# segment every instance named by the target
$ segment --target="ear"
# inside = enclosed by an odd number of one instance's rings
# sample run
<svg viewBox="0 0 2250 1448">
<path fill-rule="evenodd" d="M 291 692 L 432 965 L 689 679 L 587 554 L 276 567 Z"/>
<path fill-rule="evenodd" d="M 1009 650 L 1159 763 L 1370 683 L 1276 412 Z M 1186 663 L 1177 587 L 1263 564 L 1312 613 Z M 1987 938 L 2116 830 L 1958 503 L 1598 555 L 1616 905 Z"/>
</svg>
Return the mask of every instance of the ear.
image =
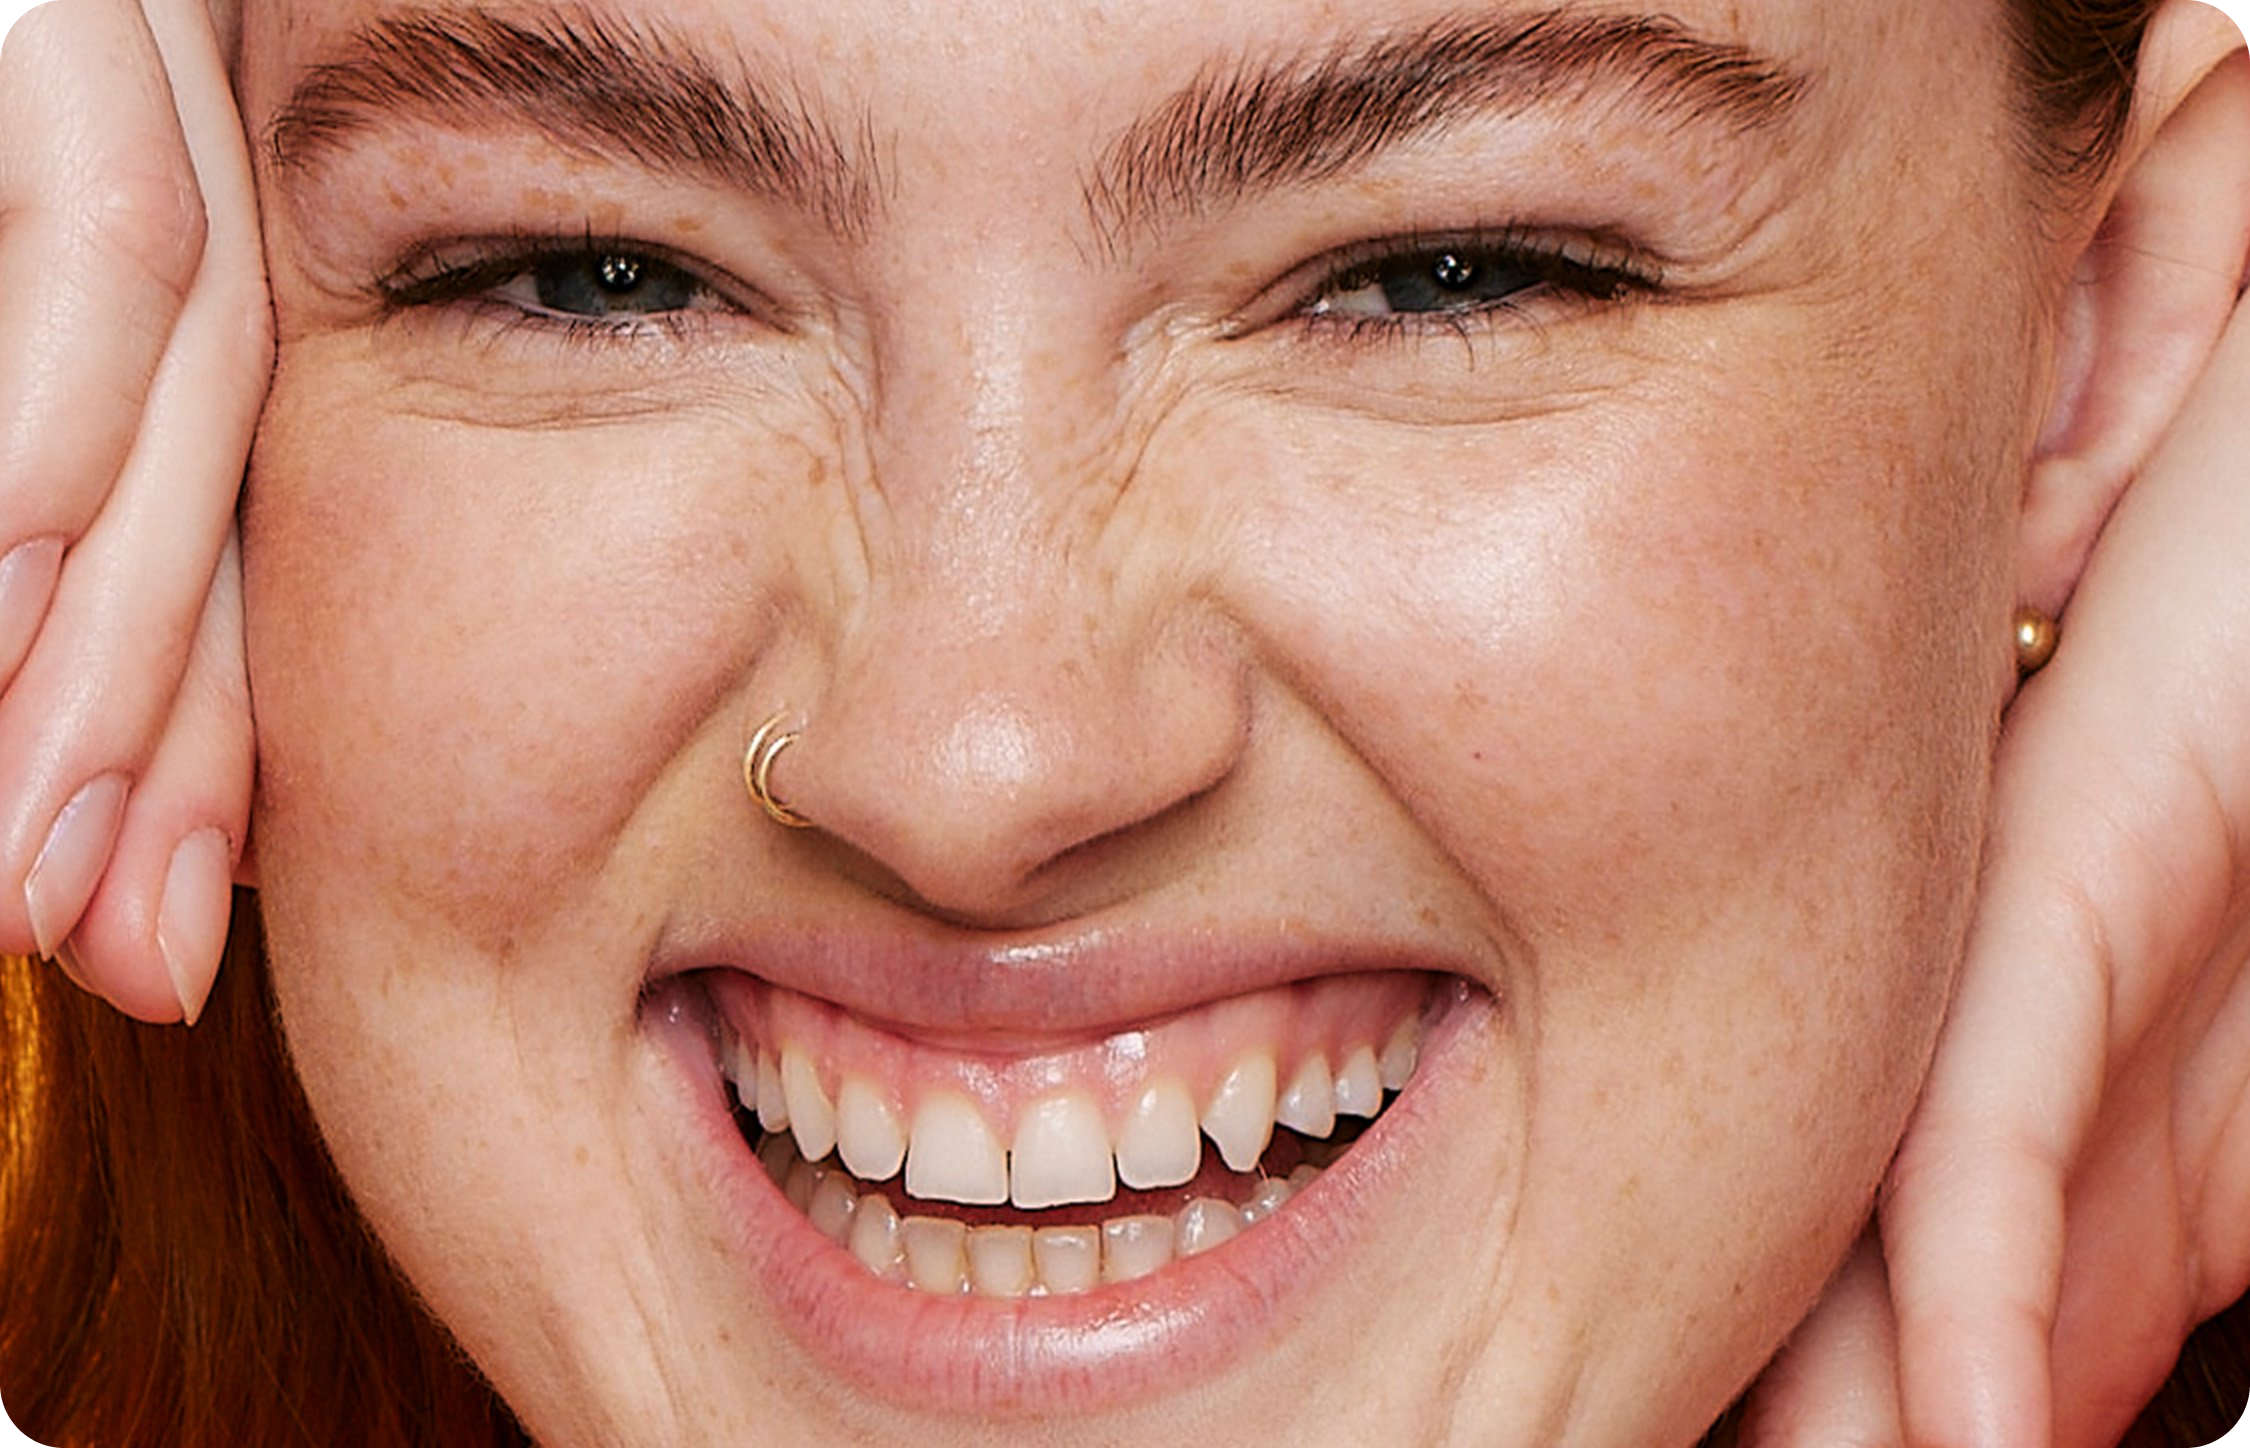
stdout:
<svg viewBox="0 0 2250 1448">
<path fill-rule="evenodd" d="M 2152 21 L 2142 48 L 2132 118 L 2100 223 L 2081 252 L 2060 313 L 2055 393 L 2029 469 L 2021 523 L 2018 588 L 2024 601 L 2059 616 L 2108 516 L 2172 420 L 2236 306 L 2250 261 L 2250 65 L 2242 33 L 2224 13 L 2197 0 L 2167 0 Z"/>
</svg>

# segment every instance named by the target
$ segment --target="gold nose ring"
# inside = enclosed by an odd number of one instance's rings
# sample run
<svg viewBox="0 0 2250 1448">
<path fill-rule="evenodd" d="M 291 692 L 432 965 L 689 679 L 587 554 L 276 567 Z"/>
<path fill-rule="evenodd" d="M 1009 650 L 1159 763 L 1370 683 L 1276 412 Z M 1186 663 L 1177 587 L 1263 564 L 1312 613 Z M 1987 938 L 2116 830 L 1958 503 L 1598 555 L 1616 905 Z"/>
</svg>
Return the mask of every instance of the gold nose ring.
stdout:
<svg viewBox="0 0 2250 1448">
<path fill-rule="evenodd" d="M 796 731 L 784 731 L 781 726 L 787 712 L 785 708 L 775 713 L 759 726 L 751 738 L 744 759 L 744 779 L 751 797 L 773 821 L 788 828 L 799 829 L 810 828 L 813 822 L 776 797 L 771 788 L 770 775 L 773 764 L 782 751 L 800 737 Z"/>
</svg>

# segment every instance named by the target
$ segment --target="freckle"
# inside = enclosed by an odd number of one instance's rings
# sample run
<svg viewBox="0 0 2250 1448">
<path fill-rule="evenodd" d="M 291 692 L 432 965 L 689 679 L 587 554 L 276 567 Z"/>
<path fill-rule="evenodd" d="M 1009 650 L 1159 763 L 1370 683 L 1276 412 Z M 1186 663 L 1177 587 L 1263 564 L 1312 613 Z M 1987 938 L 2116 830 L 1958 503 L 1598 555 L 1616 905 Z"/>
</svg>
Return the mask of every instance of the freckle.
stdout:
<svg viewBox="0 0 2250 1448">
<path fill-rule="evenodd" d="M 692 235 L 701 234 L 705 229 L 706 224 L 700 217 L 684 213 L 675 215 L 670 224 L 673 230 L 683 234 Z"/>
<path fill-rule="evenodd" d="M 589 1165 L 591 1158 L 589 1149 L 585 1145 L 580 1145 L 575 1149 L 574 1156 L 576 1164 L 581 1167 Z"/>
</svg>

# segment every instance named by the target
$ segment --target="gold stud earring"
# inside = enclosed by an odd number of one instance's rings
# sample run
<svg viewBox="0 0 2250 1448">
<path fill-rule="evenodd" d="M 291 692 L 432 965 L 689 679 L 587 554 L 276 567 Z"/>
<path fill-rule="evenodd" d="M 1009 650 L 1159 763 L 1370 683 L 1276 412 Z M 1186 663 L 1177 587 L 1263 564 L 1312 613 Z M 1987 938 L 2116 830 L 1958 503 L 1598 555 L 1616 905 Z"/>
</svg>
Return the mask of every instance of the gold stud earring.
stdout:
<svg viewBox="0 0 2250 1448">
<path fill-rule="evenodd" d="M 795 829 L 811 828 L 813 822 L 776 797 L 771 788 L 770 774 L 775 760 L 783 750 L 800 737 L 796 731 L 784 731 L 781 726 L 787 712 L 785 708 L 776 712 L 757 728 L 752 736 L 744 757 L 744 779 L 751 797 L 774 822 Z"/>
<path fill-rule="evenodd" d="M 2018 608 L 2014 618 L 2014 637 L 2019 675 L 2028 676 L 2038 671 L 2051 659 L 2059 639 L 2059 629 L 2055 618 L 2039 609 L 2026 605 Z"/>
</svg>

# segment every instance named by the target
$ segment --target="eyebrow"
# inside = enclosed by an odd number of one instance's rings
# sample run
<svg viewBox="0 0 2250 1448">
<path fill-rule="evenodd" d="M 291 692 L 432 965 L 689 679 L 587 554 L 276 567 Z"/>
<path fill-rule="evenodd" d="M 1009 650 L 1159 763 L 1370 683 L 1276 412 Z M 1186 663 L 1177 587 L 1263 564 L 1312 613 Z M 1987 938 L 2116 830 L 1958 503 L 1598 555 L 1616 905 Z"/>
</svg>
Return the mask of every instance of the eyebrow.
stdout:
<svg viewBox="0 0 2250 1448">
<path fill-rule="evenodd" d="M 462 129 L 529 128 L 572 150 L 752 191 L 807 210 L 847 236 L 863 232 L 874 210 L 873 148 L 864 125 L 852 145 L 813 116 L 801 96 L 757 84 L 744 66 L 726 74 L 700 50 L 648 25 L 622 23 L 578 6 L 562 6 L 519 20 L 476 10 L 409 9 L 357 29 L 338 51 L 307 71 L 264 132 L 267 152 L 281 171 L 308 169 L 350 141 L 404 115 Z"/>
<path fill-rule="evenodd" d="M 1457 16 L 1403 34 L 1350 41 L 1295 61 L 1210 69 L 1112 142 L 1084 186 L 1087 207 L 1112 247 L 1132 229 L 1155 227 L 1172 216 L 1208 213 L 1261 191 L 1331 179 L 1380 153 L 1470 114 L 1508 113 L 1610 93 L 1661 125 L 1712 128 L 1743 137 L 1781 127 L 1797 109 L 1810 79 L 1756 50 L 1700 36 L 1668 16 L 1577 13 L 1552 9 L 1499 16 Z"/>
</svg>

